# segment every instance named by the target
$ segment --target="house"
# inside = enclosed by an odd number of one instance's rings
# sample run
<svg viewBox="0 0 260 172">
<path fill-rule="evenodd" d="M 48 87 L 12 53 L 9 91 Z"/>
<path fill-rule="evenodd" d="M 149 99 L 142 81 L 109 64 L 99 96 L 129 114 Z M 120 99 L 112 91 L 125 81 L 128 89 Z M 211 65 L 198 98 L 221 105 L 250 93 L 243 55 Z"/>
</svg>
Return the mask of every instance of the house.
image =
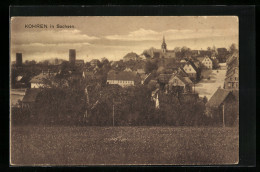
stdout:
<svg viewBox="0 0 260 172">
<path fill-rule="evenodd" d="M 178 90 L 182 90 L 182 92 L 192 92 L 192 87 L 193 83 L 192 82 L 189 78 L 190 77 L 183 77 L 177 74 L 175 75 L 173 75 L 169 80 L 168 85 L 169 83 L 169 88 L 170 90 L 174 90 L 177 86 L 178 88 Z"/>
<path fill-rule="evenodd" d="M 238 90 L 239 88 L 239 56 L 238 52 L 235 52 L 228 58 L 226 62 L 227 66 L 227 70 L 226 75 L 224 87 L 226 89 Z"/>
<path fill-rule="evenodd" d="M 184 70 L 181 66 L 180 68 L 179 66 L 177 74 L 183 77 L 189 77 L 189 76 Z"/>
<path fill-rule="evenodd" d="M 140 77 L 133 72 L 120 71 L 120 72 L 112 70 L 108 72 L 107 80 L 107 84 L 113 84 L 120 85 L 122 87 L 133 86 L 139 84 L 141 81 Z"/>
<path fill-rule="evenodd" d="M 213 61 L 211 60 L 212 59 L 207 56 L 203 56 L 205 57 L 198 57 L 197 60 L 204 66 L 208 69 L 212 69 L 213 65 Z"/>
<path fill-rule="evenodd" d="M 46 84 L 52 77 L 53 79 L 54 74 L 49 73 L 45 73 L 43 72 L 38 75 L 33 77 L 30 81 L 31 88 L 38 88 L 46 86 Z"/>
<path fill-rule="evenodd" d="M 142 59 L 138 56 L 140 55 L 135 54 L 137 53 L 132 52 L 127 54 L 123 57 L 123 61 L 126 62 L 132 60 L 137 61 L 135 60 L 140 60 Z"/>
<path fill-rule="evenodd" d="M 30 88 L 32 89 L 27 89 L 24 96 L 22 100 L 22 107 L 25 108 L 32 108 L 37 99 L 37 97 L 41 91 L 41 89 L 35 88 Z"/>
<path fill-rule="evenodd" d="M 191 62 L 187 62 L 184 66 L 183 69 L 189 76 L 190 78 L 195 79 L 197 78 L 197 70 L 198 70 L 196 66 Z"/>
<path fill-rule="evenodd" d="M 233 123 L 237 120 L 239 111 L 238 98 L 238 92 L 234 92 L 229 90 L 218 88 L 218 90 L 217 90 L 206 104 L 206 115 L 214 118 L 219 120 L 219 122 L 223 123 L 224 126 L 226 122 L 227 123 L 231 124 Z"/>
<path fill-rule="evenodd" d="M 123 70 L 127 72 L 132 72 L 132 69 L 128 67 L 125 68 L 127 69 Z"/>
</svg>

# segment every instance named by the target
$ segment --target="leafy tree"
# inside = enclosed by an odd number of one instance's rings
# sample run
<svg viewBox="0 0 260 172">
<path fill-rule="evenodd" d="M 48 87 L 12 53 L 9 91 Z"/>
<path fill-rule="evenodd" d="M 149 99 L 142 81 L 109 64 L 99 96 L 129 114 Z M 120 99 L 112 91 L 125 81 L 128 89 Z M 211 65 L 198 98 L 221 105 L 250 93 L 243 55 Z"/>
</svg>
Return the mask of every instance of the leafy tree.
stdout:
<svg viewBox="0 0 260 172">
<path fill-rule="evenodd" d="M 217 59 L 213 59 L 212 62 L 213 60 L 213 69 L 215 69 L 219 68 L 219 63 Z"/>
<path fill-rule="evenodd" d="M 238 49 L 237 50 L 237 45 L 233 43 L 233 45 L 232 43 L 229 49 L 229 51 L 231 54 L 237 51 Z"/>
<path fill-rule="evenodd" d="M 156 61 L 152 62 L 153 61 L 148 60 L 145 65 L 145 72 L 147 73 L 151 73 L 153 71 L 158 69 L 158 66 Z"/>
</svg>

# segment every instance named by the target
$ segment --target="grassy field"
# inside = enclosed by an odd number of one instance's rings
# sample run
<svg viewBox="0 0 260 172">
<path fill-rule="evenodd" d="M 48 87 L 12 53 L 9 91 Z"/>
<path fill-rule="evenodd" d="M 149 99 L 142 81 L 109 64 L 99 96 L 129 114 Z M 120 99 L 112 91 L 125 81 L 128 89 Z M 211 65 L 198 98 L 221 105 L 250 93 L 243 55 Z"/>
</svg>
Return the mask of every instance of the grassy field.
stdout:
<svg viewBox="0 0 260 172">
<path fill-rule="evenodd" d="M 238 134 L 238 129 L 234 128 L 209 128 L 167 127 L 59 127 L 50 127 L 20 126 L 18 127 L 12 127 L 11 134 L 11 164 L 16 165 L 75 165 L 128 164 L 173 164 L 177 165 L 184 164 L 205 164 L 229 164 L 238 163 L 239 148 L 238 143 L 239 139 Z"/>
</svg>

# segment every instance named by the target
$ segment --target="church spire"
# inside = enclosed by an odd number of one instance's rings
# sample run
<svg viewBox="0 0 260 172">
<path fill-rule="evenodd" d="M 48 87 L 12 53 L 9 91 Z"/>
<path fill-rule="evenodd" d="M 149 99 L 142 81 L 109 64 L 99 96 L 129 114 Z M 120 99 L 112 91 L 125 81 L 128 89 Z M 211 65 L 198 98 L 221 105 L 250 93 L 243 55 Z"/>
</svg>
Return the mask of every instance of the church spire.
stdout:
<svg viewBox="0 0 260 172">
<path fill-rule="evenodd" d="M 167 44 L 165 42 L 165 38 L 163 34 L 163 41 L 161 47 L 163 53 L 165 53 L 167 50 Z"/>
</svg>

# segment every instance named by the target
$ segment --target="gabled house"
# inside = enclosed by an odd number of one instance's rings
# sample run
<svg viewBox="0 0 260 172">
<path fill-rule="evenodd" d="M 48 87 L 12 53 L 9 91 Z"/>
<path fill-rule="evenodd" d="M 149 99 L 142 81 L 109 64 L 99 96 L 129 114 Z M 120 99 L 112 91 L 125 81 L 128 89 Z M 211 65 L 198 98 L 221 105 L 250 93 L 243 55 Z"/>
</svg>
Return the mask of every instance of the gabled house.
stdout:
<svg viewBox="0 0 260 172">
<path fill-rule="evenodd" d="M 237 90 L 239 89 L 239 56 L 238 52 L 235 52 L 228 58 L 226 63 L 227 65 L 227 70 L 226 75 L 224 88 L 226 89 Z"/>
<path fill-rule="evenodd" d="M 203 56 L 205 57 L 198 57 L 197 60 L 204 66 L 209 69 L 212 69 L 213 65 L 213 63 L 212 59 L 207 56 Z"/>
<path fill-rule="evenodd" d="M 170 79 L 168 83 L 169 85 L 169 89 L 172 90 L 177 87 L 178 87 L 179 90 L 183 90 L 183 92 L 188 92 L 188 93 L 192 92 L 192 84 L 193 84 L 191 80 L 190 81 L 189 77 L 183 77 L 179 75 L 173 75 Z"/>
<path fill-rule="evenodd" d="M 54 76 L 54 74 L 49 73 L 45 73 L 43 72 L 39 74 L 40 75 L 35 76 L 30 80 L 31 88 L 38 88 L 46 86 L 46 82 L 50 80 L 49 79 L 53 78 Z"/>
<path fill-rule="evenodd" d="M 195 79 L 197 78 L 197 70 L 198 70 L 196 66 L 191 62 L 187 62 L 184 66 L 183 68 L 185 72 L 189 75 L 190 78 Z"/>
<path fill-rule="evenodd" d="M 238 92 L 234 92 L 229 90 L 218 88 L 218 90 L 217 90 L 206 104 L 206 115 L 207 115 L 216 119 L 217 119 L 223 123 L 224 126 L 226 122 L 227 123 L 231 124 L 233 123 L 237 120 L 239 111 L 238 98 Z"/>
<path fill-rule="evenodd" d="M 128 67 L 125 68 L 127 69 L 123 70 L 127 72 L 132 72 L 132 69 Z"/>
</svg>

